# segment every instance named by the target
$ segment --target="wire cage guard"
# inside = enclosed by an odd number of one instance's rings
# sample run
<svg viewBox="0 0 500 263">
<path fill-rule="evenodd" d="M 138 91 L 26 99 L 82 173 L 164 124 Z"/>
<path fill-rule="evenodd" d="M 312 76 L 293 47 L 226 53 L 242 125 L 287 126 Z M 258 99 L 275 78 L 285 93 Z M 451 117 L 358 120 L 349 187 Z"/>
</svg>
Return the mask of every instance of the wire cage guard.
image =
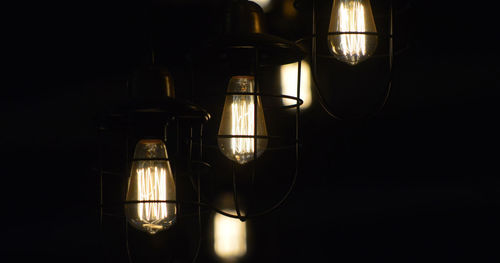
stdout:
<svg viewBox="0 0 500 263">
<path fill-rule="evenodd" d="M 200 197 L 195 201 L 164 200 L 158 201 L 135 201 L 105 202 L 104 198 L 105 194 L 103 183 L 103 179 L 109 176 L 116 177 L 122 177 L 121 181 L 125 181 L 130 170 L 131 163 L 142 161 L 171 161 L 174 183 L 178 182 L 178 171 L 180 160 L 188 164 L 188 174 L 192 182 L 190 165 L 195 164 L 207 164 L 201 161 L 203 125 L 210 119 L 210 115 L 204 110 L 198 106 L 178 99 L 166 99 L 152 102 L 130 103 L 102 116 L 98 126 L 99 150 L 99 167 L 98 171 L 99 181 L 99 223 L 102 237 L 104 225 L 103 216 L 124 217 L 127 256 L 130 262 L 133 262 L 129 246 L 129 234 L 127 218 L 120 213 L 106 211 L 116 209 L 122 209 L 126 204 L 143 203 L 176 203 L 176 210 L 180 211 L 176 218 L 190 215 L 183 215 L 180 205 L 198 206 L 197 214 L 198 218 L 200 238 L 197 245 L 198 252 L 201 240 L 201 206 L 209 207 L 201 203 Z M 131 158 L 131 145 L 138 140 L 131 133 L 131 129 L 136 125 L 146 123 L 155 127 L 154 138 L 160 138 L 165 144 L 175 141 L 175 152 L 170 152 L 170 158 Z M 105 132 L 109 132 L 111 136 L 118 135 L 125 137 L 122 143 L 125 152 L 126 160 L 125 172 L 110 171 L 104 168 L 105 159 L 103 152 L 103 136 Z M 193 140 L 199 141 L 199 154 L 195 157 L 193 153 Z M 181 126 L 188 126 L 188 133 L 181 137 Z M 174 138 L 168 138 L 168 132 L 169 128 L 175 132 Z M 199 133 L 193 137 L 193 129 L 198 125 Z M 188 138 L 185 144 L 181 145 L 182 137 Z M 198 177 L 197 189 L 201 188 Z M 192 261 L 196 261 L 197 252 Z M 137 135 L 141 140 L 143 135 Z M 184 153 L 181 148 L 185 148 Z"/>
<path fill-rule="evenodd" d="M 203 96 L 194 94 L 195 98 L 203 99 L 207 97 L 224 97 L 238 95 L 252 96 L 254 101 L 257 102 L 259 97 L 264 98 L 287 99 L 295 101 L 293 104 L 279 107 L 268 108 L 264 107 L 264 112 L 274 110 L 295 109 L 295 137 L 290 140 L 290 144 L 283 145 L 276 147 L 266 148 L 266 151 L 289 149 L 295 150 L 295 158 L 294 162 L 295 170 L 289 188 L 279 200 L 268 208 L 258 211 L 251 211 L 247 210 L 244 215 L 239 204 L 239 189 L 236 178 L 236 165 L 233 161 L 232 168 L 232 193 L 233 197 L 235 214 L 224 212 L 218 207 L 215 211 L 228 217 L 236 218 L 242 221 L 249 219 L 266 215 L 274 211 L 284 204 L 294 187 L 299 171 L 299 149 L 300 145 L 299 136 L 300 106 L 304 103 L 300 97 L 300 82 L 301 62 L 304 56 L 303 50 L 296 44 L 274 36 L 263 34 L 253 34 L 251 38 L 247 37 L 243 38 L 234 37 L 230 38 L 225 38 L 221 41 L 217 41 L 207 48 L 213 52 L 204 52 L 212 54 L 219 52 L 219 58 L 227 58 L 232 50 L 253 50 L 252 68 L 255 85 L 255 90 L 252 92 L 226 92 L 222 94 L 211 94 Z M 289 63 L 292 62 L 298 62 L 297 77 L 297 91 L 295 96 L 262 92 L 260 86 L 261 77 L 259 73 L 259 69 L 274 65 L 280 65 Z M 257 166 L 259 159 L 257 155 L 257 143 L 258 139 L 276 140 L 285 138 L 281 136 L 263 135 L 258 135 L 257 127 L 258 119 L 258 115 L 254 113 L 253 118 L 253 135 L 245 135 L 223 134 L 217 135 L 217 138 L 248 138 L 253 139 L 253 156 L 252 163 L 247 166 L 251 166 L 251 180 L 253 188 L 255 178 L 258 173 Z M 204 145 L 205 148 L 218 151 L 218 145 Z M 252 110 L 256 113 L 258 104 L 254 102 Z M 224 39 L 232 39 L 228 42 Z"/>
<path fill-rule="evenodd" d="M 311 49 L 308 51 L 312 61 L 311 65 L 312 69 L 312 79 L 317 92 L 320 105 L 328 115 L 335 119 L 340 120 L 346 119 L 334 113 L 334 112 L 327 102 L 321 90 L 321 83 L 319 83 L 317 71 L 317 58 L 336 59 L 331 55 L 327 55 L 318 53 L 317 48 L 317 40 L 318 36 L 317 32 L 318 24 L 317 10 L 319 0 L 295 0 L 294 5 L 297 9 L 310 8 L 312 13 L 312 35 L 297 40 L 296 43 L 300 43 L 311 39 Z M 395 11 L 393 7 L 393 0 L 390 0 L 388 14 L 387 16 L 389 20 L 388 33 L 385 34 L 377 32 L 359 32 L 355 31 L 327 32 L 327 36 L 333 35 L 350 34 L 374 35 L 388 41 L 388 49 L 387 53 L 379 54 L 374 54 L 371 58 L 388 58 L 388 79 L 386 83 L 385 93 L 382 101 L 375 111 L 368 115 L 375 115 L 381 111 L 387 103 L 392 89 L 394 66 L 394 56 L 408 49 L 408 47 L 403 48 L 395 53 L 394 48 L 394 22 L 396 14 L 407 10 L 409 6 L 404 7 L 400 10 Z M 359 118 L 367 117 L 366 115 Z"/>
<path fill-rule="evenodd" d="M 214 166 L 203 159 L 203 149 L 217 149 L 217 145 L 207 145 L 203 139 L 204 126 L 211 117 L 205 110 L 194 104 L 176 99 L 168 98 L 159 100 L 135 102 L 103 116 L 98 128 L 100 146 L 99 153 L 99 205 L 100 215 L 99 222 L 102 236 L 103 224 L 103 216 L 122 217 L 119 213 L 108 213 L 107 208 L 122 208 L 128 204 L 151 203 L 166 203 L 175 204 L 179 212 L 177 217 L 190 216 L 198 216 L 198 232 L 199 236 L 195 253 L 191 262 L 196 262 L 200 250 L 202 239 L 202 207 L 228 217 L 238 219 L 242 221 L 266 215 L 276 210 L 284 204 L 293 190 L 299 173 L 300 123 L 300 107 L 304 102 L 300 99 L 302 58 L 306 55 L 302 48 L 295 43 L 272 35 L 261 33 L 256 33 L 238 37 L 232 36 L 221 37 L 210 45 L 211 51 L 205 54 L 215 55 L 211 59 L 219 57 L 221 53 L 226 56 L 228 50 L 242 49 L 251 50 L 253 54 L 252 66 L 254 70 L 255 91 L 246 93 L 232 92 L 212 95 L 222 97 L 240 95 L 252 96 L 255 102 L 260 98 L 287 99 L 294 102 L 290 104 L 271 108 L 263 108 L 264 111 L 275 111 L 294 110 L 294 135 L 292 139 L 285 136 L 263 135 L 258 135 L 257 124 L 253 128 L 253 135 L 241 135 L 225 134 L 217 135 L 216 138 L 248 138 L 253 139 L 253 161 L 246 167 L 251 168 L 252 188 L 256 176 L 259 172 L 256 167 L 259 160 L 257 153 L 257 139 L 276 140 L 284 139 L 290 143 L 267 148 L 267 151 L 284 150 L 293 151 L 294 163 L 290 167 L 294 169 L 289 187 L 278 201 L 266 208 L 259 211 L 248 211 L 244 215 L 239 204 L 241 197 L 236 178 L 235 163 L 232 167 L 232 195 L 234 200 L 235 214 L 224 211 L 203 198 L 201 178 L 203 169 L 213 170 Z M 149 201 L 122 201 L 113 203 L 105 202 L 104 195 L 103 178 L 121 176 L 125 179 L 132 163 L 145 160 L 140 158 L 135 159 L 131 157 L 133 143 L 138 141 L 131 133 L 131 129 L 139 121 L 146 121 L 158 124 L 155 134 L 162 134 L 161 138 L 164 144 L 175 142 L 175 153 L 169 153 L 169 158 L 158 158 L 154 160 L 167 160 L 172 162 L 174 182 L 179 183 L 179 163 L 183 161 L 188 165 L 186 174 L 196 195 L 196 200 L 171 200 Z M 260 91 L 260 82 L 262 77 L 259 73 L 259 69 L 272 65 L 284 65 L 292 62 L 297 62 L 297 84 L 296 95 L 274 94 Z M 125 138 L 123 144 L 126 158 L 124 172 L 104 169 L 105 157 L 102 151 L 103 135 L 106 131 L 112 134 L 121 133 Z M 133 262 L 128 241 L 129 232 L 127 218 L 123 215 L 125 224 L 126 248 L 129 262 Z M 193 214 L 182 214 L 180 207 L 185 205 L 194 207 L 198 210 Z M 185 123 L 189 126 L 188 133 L 181 136 L 180 123 Z M 192 92 L 196 86 L 195 71 L 192 70 L 191 79 Z M 258 123 L 258 114 L 254 114 L 253 118 L 254 124 Z M 167 136 L 172 129 L 176 131 L 173 138 Z M 257 113 L 257 103 L 253 104 L 253 111 Z M 185 158 L 180 154 L 184 148 Z M 194 134 L 196 130 L 200 132 Z"/>
</svg>

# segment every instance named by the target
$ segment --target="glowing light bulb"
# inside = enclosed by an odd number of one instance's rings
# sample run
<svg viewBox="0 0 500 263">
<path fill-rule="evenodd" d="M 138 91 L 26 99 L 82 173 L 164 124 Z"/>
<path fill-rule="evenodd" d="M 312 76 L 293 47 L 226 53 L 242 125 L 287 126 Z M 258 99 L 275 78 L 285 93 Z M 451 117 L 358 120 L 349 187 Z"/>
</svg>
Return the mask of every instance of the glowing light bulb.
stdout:
<svg viewBox="0 0 500 263">
<path fill-rule="evenodd" d="M 221 151 L 226 157 L 240 164 L 244 164 L 254 159 L 254 152 L 256 151 L 258 157 L 264 152 L 267 146 L 267 138 L 257 138 L 256 149 L 255 149 L 254 138 L 247 138 L 243 136 L 254 136 L 256 128 L 258 136 L 267 136 L 267 132 L 261 100 L 258 95 L 256 100 L 253 94 L 246 95 L 243 93 L 251 93 L 255 92 L 254 76 L 233 76 L 229 82 L 227 93 L 242 93 L 244 94 L 227 95 L 225 101 L 223 112 L 218 134 L 218 144 Z M 244 137 L 222 137 L 225 136 L 232 136 L 237 135 Z M 255 123 L 255 114 L 257 114 L 257 123 Z"/>
<path fill-rule="evenodd" d="M 128 183 L 128 188 L 126 198 L 127 201 L 155 201 L 176 200 L 176 194 L 175 184 L 167 153 L 165 144 L 160 140 L 140 140 L 137 144 L 135 149 L 131 171 Z M 125 205 L 125 212 L 128 222 L 134 227 L 150 234 L 154 234 L 162 230 L 168 229 L 175 221 L 177 212 L 175 203 L 152 202 L 150 203 L 130 203 Z"/>
<path fill-rule="evenodd" d="M 377 35 L 361 34 L 351 33 L 354 32 L 368 32 L 375 33 L 377 32 L 369 0 L 334 0 L 332 7 L 329 28 L 329 32 L 336 32 L 341 34 L 328 35 L 329 51 L 339 60 L 347 63 L 350 65 L 355 65 L 371 56 L 376 50 L 378 39 Z M 342 34 L 342 32 L 352 32 L 350 33 Z"/>
<path fill-rule="evenodd" d="M 216 255 L 225 262 L 235 262 L 246 254 L 247 250 L 246 223 L 239 220 L 239 219 L 227 217 L 223 215 L 216 213 L 214 217 L 214 250 Z M 234 210 L 226 209 L 225 212 L 235 214 Z"/>
<path fill-rule="evenodd" d="M 295 97 L 297 96 L 298 62 L 290 63 L 291 64 L 282 65 L 280 69 L 281 77 L 281 94 Z M 309 64 L 305 61 L 301 61 L 301 76 L 300 93 L 300 97 L 303 101 L 303 103 L 300 107 L 305 109 L 309 107 L 312 101 L 311 94 L 311 73 Z M 283 98 L 281 103 L 285 106 L 293 105 L 297 103 L 296 101 L 291 99 Z"/>
</svg>

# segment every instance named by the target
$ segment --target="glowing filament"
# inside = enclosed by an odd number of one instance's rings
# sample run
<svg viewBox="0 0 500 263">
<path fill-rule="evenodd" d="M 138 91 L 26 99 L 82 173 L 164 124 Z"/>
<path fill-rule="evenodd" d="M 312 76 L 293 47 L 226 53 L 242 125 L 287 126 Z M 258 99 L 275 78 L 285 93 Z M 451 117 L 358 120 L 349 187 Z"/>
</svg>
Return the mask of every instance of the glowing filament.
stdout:
<svg viewBox="0 0 500 263">
<path fill-rule="evenodd" d="M 340 61 L 348 63 L 350 65 L 355 65 L 369 58 L 376 51 L 378 39 L 376 27 L 371 9 L 371 5 L 369 0 L 335 0 L 332 6 L 329 30 L 330 33 L 328 37 L 330 52 Z"/>
<path fill-rule="evenodd" d="M 231 134 L 238 135 L 253 136 L 255 128 L 254 117 L 254 106 L 255 108 L 253 96 L 238 96 L 233 97 L 233 102 L 231 105 L 231 115 L 232 119 Z M 232 154 L 238 155 L 243 154 L 254 154 L 254 138 L 231 138 L 231 148 Z"/>
<path fill-rule="evenodd" d="M 137 196 L 137 201 L 165 201 L 167 196 L 166 182 L 167 178 L 166 170 L 163 168 L 158 169 L 158 167 L 149 167 L 137 169 L 137 185 L 138 189 Z M 147 223 L 142 226 L 152 227 L 154 228 L 159 222 L 168 216 L 167 211 L 167 203 L 155 203 L 139 203 L 137 210 L 139 220 Z M 162 228 L 162 226 L 157 226 L 158 228 Z"/>
<path fill-rule="evenodd" d="M 338 31 L 341 32 L 366 32 L 365 16 L 365 12 L 363 4 L 359 2 L 355 1 L 350 1 L 346 7 L 343 2 L 342 2 L 338 11 L 339 20 L 340 20 Z M 358 56 L 366 54 L 366 35 L 362 34 L 341 34 L 340 49 L 342 53 L 346 56 Z"/>
<path fill-rule="evenodd" d="M 131 169 L 131 174 L 129 178 L 126 200 L 132 202 L 125 204 L 125 209 L 127 220 L 133 227 L 150 234 L 154 234 L 160 231 L 168 229 L 175 221 L 177 212 L 175 203 L 160 202 L 140 202 L 143 201 L 161 201 L 176 200 L 176 195 L 175 184 L 165 145 L 161 140 L 152 139 L 150 140 L 141 140 L 137 143 L 134 155 L 134 160 Z"/>
<path fill-rule="evenodd" d="M 233 76 L 228 83 L 227 93 L 238 93 L 236 94 L 227 94 L 225 101 L 218 133 L 219 137 L 218 140 L 219 148 L 226 157 L 240 164 L 244 164 L 261 155 L 265 150 L 267 146 L 267 132 L 264 114 L 262 104 L 259 95 L 253 94 L 255 90 L 254 76 Z M 255 135 L 265 137 L 255 139 Z"/>
</svg>

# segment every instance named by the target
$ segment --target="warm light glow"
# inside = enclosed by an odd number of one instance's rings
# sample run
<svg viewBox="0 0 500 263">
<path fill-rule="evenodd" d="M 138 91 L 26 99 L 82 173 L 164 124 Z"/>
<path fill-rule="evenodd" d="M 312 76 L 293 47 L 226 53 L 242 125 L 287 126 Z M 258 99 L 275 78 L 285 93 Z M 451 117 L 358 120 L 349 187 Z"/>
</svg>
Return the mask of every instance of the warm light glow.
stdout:
<svg viewBox="0 0 500 263">
<path fill-rule="evenodd" d="M 244 136 L 254 136 L 256 129 L 259 136 L 267 136 L 267 132 L 262 105 L 258 95 L 256 101 L 254 95 L 235 94 L 237 95 L 227 95 L 225 102 L 218 134 L 224 136 L 231 136 L 235 135 Z M 267 146 L 267 138 L 261 138 L 257 139 L 257 150 L 255 148 L 255 143 L 254 138 L 244 138 L 218 137 L 220 151 L 228 158 L 241 164 L 243 164 L 253 160 L 255 150 L 259 157 L 265 150 Z M 254 92 L 254 78 L 251 76 L 236 76 L 231 78 L 227 91 L 229 93 L 250 93 Z M 255 116 L 257 113 L 257 123 L 255 123 Z"/>
<path fill-rule="evenodd" d="M 297 96 L 297 86 L 298 66 L 298 62 L 289 64 L 282 65 L 280 70 L 281 72 L 281 84 L 282 94 L 295 97 Z M 311 95 L 311 75 L 310 67 L 308 63 L 302 60 L 301 65 L 301 72 L 300 99 L 304 100 L 300 108 L 308 108 L 311 104 L 312 100 Z M 296 103 L 295 100 L 283 98 L 282 102 L 284 106 L 292 105 Z"/>
<path fill-rule="evenodd" d="M 254 96 L 235 96 L 231 105 L 231 118 L 232 116 L 231 124 L 231 134 L 236 135 L 254 135 L 255 124 L 254 121 L 254 111 L 255 107 L 254 102 Z M 254 138 L 231 138 L 231 150 L 233 155 L 253 154 L 254 150 Z"/>
<path fill-rule="evenodd" d="M 335 0 L 332 8 L 329 32 L 377 32 L 375 26 L 369 0 Z M 355 65 L 369 57 L 375 50 L 377 43 L 377 36 L 364 34 L 349 33 L 349 34 L 328 35 L 330 50 L 339 60 L 346 62 L 351 65 Z"/>
<path fill-rule="evenodd" d="M 366 28 L 365 23 L 364 12 L 364 8 L 362 4 L 358 2 L 349 2 L 348 5 L 350 6 L 346 6 L 342 2 L 338 11 L 339 13 L 340 25 L 339 32 L 365 32 Z M 366 36 L 362 34 L 340 34 L 341 40 L 341 44 L 340 51 L 346 56 L 357 56 L 366 54 Z"/>
<path fill-rule="evenodd" d="M 268 11 L 269 10 L 271 6 L 270 5 L 272 1 L 270 0 L 252 0 L 252 2 L 254 2 L 260 6 L 264 11 Z"/>
<path fill-rule="evenodd" d="M 167 192 L 166 185 L 166 170 L 163 168 L 158 169 L 158 167 L 149 167 L 145 168 L 136 169 L 138 190 L 136 200 L 142 201 L 161 200 L 166 200 Z M 163 219 L 167 217 L 167 203 L 139 203 L 137 211 L 139 220 L 150 223 L 144 224 L 142 225 L 146 227 L 157 228 L 163 228 L 157 224 Z"/>
<path fill-rule="evenodd" d="M 129 181 L 126 199 L 128 201 L 163 201 L 176 199 L 175 188 L 172 171 L 168 160 L 165 146 L 161 140 L 140 140 L 136 147 Z M 153 234 L 170 227 L 173 223 L 176 217 L 176 206 L 174 203 L 156 202 L 146 203 L 134 203 L 126 204 L 126 216 L 131 225 L 140 230 Z"/>
<path fill-rule="evenodd" d="M 245 255 L 247 250 L 246 223 L 234 218 L 227 217 L 223 215 L 216 213 L 214 217 L 214 249 L 217 256 L 227 262 L 235 261 Z M 226 210 L 227 213 L 235 214 L 235 210 Z"/>
</svg>

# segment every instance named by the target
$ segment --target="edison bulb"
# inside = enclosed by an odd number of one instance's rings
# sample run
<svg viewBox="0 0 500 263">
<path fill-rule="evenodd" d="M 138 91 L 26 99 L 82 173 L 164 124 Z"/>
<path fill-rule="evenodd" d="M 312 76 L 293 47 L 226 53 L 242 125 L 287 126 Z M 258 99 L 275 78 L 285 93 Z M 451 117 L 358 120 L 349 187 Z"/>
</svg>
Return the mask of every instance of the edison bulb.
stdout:
<svg viewBox="0 0 500 263">
<path fill-rule="evenodd" d="M 242 93 L 240 94 L 232 94 L 226 96 L 223 112 L 218 134 L 218 144 L 221 151 L 226 157 L 240 164 L 244 164 L 253 160 L 255 151 L 258 158 L 264 152 L 267 146 L 267 138 L 257 138 L 256 146 L 253 138 L 248 138 L 255 135 L 255 129 L 258 136 L 267 136 L 267 132 L 264 114 L 260 97 L 251 94 L 245 96 L 245 93 L 251 93 L 255 92 L 255 84 L 253 76 L 234 76 L 230 79 L 227 91 L 229 93 Z M 234 135 L 242 137 L 229 137 Z M 257 121 L 255 123 L 255 117 L 257 117 Z"/>
<path fill-rule="evenodd" d="M 165 145 L 162 140 L 154 140 L 140 140 L 135 147 L 134 158 L 128 183 L 128 188 L 126 196 L 126 201 L 155 201 L 176 200 L 176 191 L 175 184 Z M 129 203 L 125 205 L 125 209 L 127 220 L 133 227 L 151 234 L 155 234 L 162 230 L 168 229 L 175 221 L 177 212 L 175 203 L 155 202 Z"/>
<path fill-rule="evenodd" d="M 335 32 L 341 34 L 328 35 L 328 40 L 329 50 L 335 58 L 350 65 L 355 65 L 369 58 L 376 50 L 378 39 L 377 35 L 359 34 L 353 32 L 364 32 L 377 33 L 370 2 L 369 0 L 334 0 L 332 7 L 329 28 L 330 33 Z M 342 34 L 342 32 L 351 32 L 351 33 Z"/>
<path fill-rule="evenodd" d="M 214 216 L 214 250 L 216 255 L 224 262 L 235 262 L 246 254 L 247 251 L 246 222 L 243 222 L 236 218 L 232 218 L 216 213 Z M 236 213 L 234 209 L 226 209 L 225 212 L 233 214 Z"/>
</svg>

